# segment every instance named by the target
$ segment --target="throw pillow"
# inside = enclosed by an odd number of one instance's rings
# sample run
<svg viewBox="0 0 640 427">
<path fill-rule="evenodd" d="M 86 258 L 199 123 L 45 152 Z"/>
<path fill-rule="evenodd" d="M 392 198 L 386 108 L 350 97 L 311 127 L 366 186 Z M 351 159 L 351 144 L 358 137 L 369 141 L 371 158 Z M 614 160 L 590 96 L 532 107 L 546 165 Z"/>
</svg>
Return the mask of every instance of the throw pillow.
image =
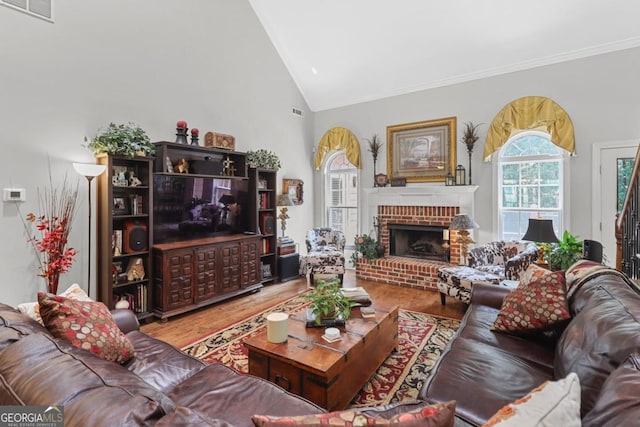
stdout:
<svg viewBox="0 0 640 427">
<path fill-rule="evenodd" d="M 530 264 L 522 275 L 520 283 L 521 285 L 525 285 L 546 275 L 550 270 L 546 269 L 535 264 Z"/>
<path fill-rule="evenodd" d="M 368 415 L 360 412 L 356 409 L 319 414 L 285 417 L 254 415 L 252 421 L 256 427 L 281 427 L 285 425 L 315 426 L 326 425 L 337 427 L 380 426 L 417 427 L 454 427 L 455 401 L 434 404 L 400 414 L 388 419 Z"/>
<path fill-rule="evenodd" d="M 580 386 L 577 374 L 571 372 L 566 378 L 556 381 L 548 381 L 539 386 L 522 398 L 503 407 L 482 426 L 484 427 L 525 427 L 548 426 L 581 427 L 580 408 Z"/>
<path fill-rule="evenodd" d="M 518 287 L 505 296 L 499 313 L 492 327 L 493 331 L 514 332 L 525 332 L 542 331 L 570 318 L 565 288 L 564 271 L 552 272 L 545 269 L 543 274 L 535 269 L 528 269 Z"/>
<path fill-rule="evenodd" d="M 19 304 L 17 308 L 19 311 L 37 321 L 44 326 L 44 324 L 40 315 L 38 301 L 34 302 L 31 302 Z M 73 299 L 81 301 L 93 301 L 86 293 L 78 284 L 74 283 L 68 288 L 63 292 L 60 295 L 64 297 Z"/>
<path fill-rule="evenodd" d="M 109 361 L 124 363 L 131 359 L 134 355 L 134 349 L 132 344 L 115 323 L 108 308 L 102 302 L 86 301 L 79 301 L 59 296 L 38 292 L 38 299 L 41 315 L 46 327 L 55 337 L 66 340 L 76 347 L 90 352 L 96 356 Z"/>
</svg>

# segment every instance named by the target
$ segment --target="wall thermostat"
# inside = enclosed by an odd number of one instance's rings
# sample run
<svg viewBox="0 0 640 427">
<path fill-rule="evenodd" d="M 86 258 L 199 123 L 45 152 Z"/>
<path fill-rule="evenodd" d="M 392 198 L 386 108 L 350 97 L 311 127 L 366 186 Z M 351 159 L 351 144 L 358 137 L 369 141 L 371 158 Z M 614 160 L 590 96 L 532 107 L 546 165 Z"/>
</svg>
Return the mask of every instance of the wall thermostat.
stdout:
<svg viewBox="0 0 640 427">
<path fill-rule="evenodd" d="M 9 201 L 18 202 L 22 202 L 26 201 L 26 189 L 8 188 L 3 188 L 3 201 L 7 202 Z"/>
</svg>

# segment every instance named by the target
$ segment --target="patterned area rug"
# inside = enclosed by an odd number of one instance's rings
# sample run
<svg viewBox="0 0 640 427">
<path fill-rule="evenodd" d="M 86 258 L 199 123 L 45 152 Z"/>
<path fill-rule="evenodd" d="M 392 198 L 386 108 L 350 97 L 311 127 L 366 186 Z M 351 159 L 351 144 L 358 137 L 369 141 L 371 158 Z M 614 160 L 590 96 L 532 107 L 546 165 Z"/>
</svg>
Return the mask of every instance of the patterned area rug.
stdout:
<svg viewBox="0 0 640 427">
<path fill-rule="evenodd" d="M 351 403 L 350 407 L 379 405 L 416 399 L 424 381 L 445 347 L 459 326 L 459 321 L 401 309 L 399 313 L 399 350 L 391 354 L 365 385 Z M 268 314 L 275 311 L 296 312 L 304 308 L 309 303 L 303 296 L 296 296 L 269 309 L 198 340 L 181 350 L 208 363 L 219 362 L 244 373 L 248 372 L 248 359 L 246 349 L 242 343 L 243 339 L 262 332 Z"/>
</svg>

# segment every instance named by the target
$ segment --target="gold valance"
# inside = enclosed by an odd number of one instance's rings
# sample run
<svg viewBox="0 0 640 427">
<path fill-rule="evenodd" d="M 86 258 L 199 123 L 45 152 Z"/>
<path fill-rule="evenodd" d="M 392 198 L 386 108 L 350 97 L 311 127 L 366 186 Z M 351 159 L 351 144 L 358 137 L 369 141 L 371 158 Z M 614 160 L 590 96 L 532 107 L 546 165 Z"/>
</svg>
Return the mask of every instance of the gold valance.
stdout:
<svg viewBox="0 0 640 427">
<path fill-rule="evenodd" d="M 361 168 L 360 155 L 360 148 L 359 141 L 353 133 L 347 129 L 342 127 L 334 127 L 326 132 L 321 139 L 318 145 L 315 156 L 315 167 L 317 171 L 322 164 L 325 156 L 332 150 L 345 150 L 347 159 L 357 168 Z"/>
<path fill-rule="evenodd" d="M 574 130 L 572 122 L 567 113 L 554 101 L 546 97 L 530 96 L 518 99 L 506 105 L 495 117 L 491 123 L 487 133 L 483 157 L 485 161 L 489 161 L 492 154 L 500 148 L 514 134 L 528 130 L 542 130 L 550 134 L 552 143 L 573 154 L 575 151 Z"/>
</svg>

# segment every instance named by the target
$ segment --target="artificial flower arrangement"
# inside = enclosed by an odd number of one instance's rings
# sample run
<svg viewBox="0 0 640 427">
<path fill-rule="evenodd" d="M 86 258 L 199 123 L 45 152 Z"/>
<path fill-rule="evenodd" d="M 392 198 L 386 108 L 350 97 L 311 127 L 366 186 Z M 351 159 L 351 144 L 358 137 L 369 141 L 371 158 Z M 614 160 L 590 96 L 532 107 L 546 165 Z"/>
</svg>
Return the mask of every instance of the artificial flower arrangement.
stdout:
<svg viewBox="0 0 640 427">
<path fill-rule="evenodd" d="M 47 292 L 57 294 L 59 279 L 61 274 L 67 272 L 71 267 L 78 251 L 68 246 L 68 239 L 76 209 L 76 204 L 78 193 L 78 187 L 72 188 L 65 177 L 62 186 L 59 190 L 53 187 L 50 173 L 49 180 L 51 186 L 43 191 L 38 190 L 38 201 L 39 209 L 42 213 L 38 215 L 31 213 L 23 217 L 23 223 L 36 256 L 39 272 L 38 276 L 44 278 L 47 283 Z M 35 223 L 36 233 L 32 235 L 32 230 L 28 223 Z"/>
</svg>

